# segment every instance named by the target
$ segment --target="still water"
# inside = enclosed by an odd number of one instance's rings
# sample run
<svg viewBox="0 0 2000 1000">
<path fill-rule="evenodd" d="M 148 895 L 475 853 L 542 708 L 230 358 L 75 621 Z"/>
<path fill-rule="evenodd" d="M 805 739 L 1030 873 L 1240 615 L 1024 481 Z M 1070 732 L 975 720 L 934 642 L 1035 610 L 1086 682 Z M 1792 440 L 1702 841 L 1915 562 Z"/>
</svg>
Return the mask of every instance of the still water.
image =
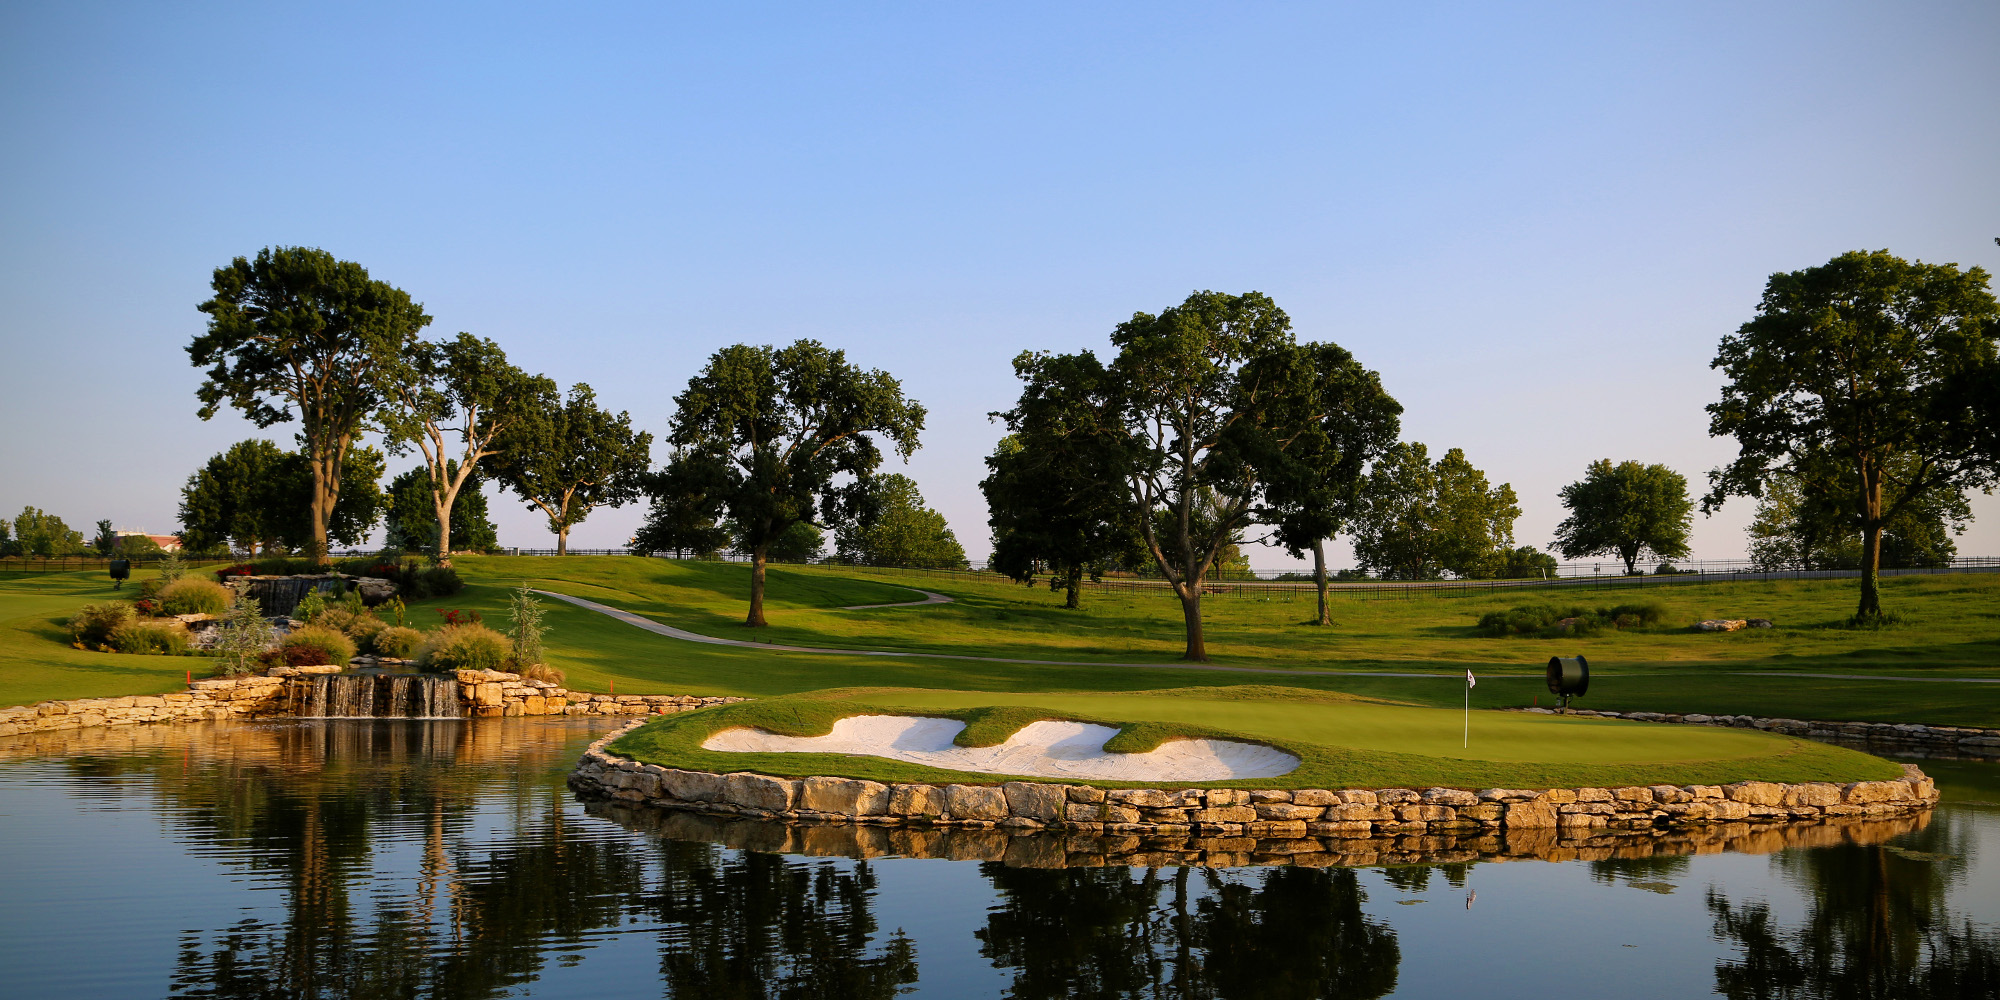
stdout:
<svg viewBox="0 0 2000 1000">
<path fill-rule="evenodd" d="M 1927 823 L 1878 843 L 1618 860 L 1442 864 L 1368 868 L 1021 868 L 990 862 L 886 857 L 858 860 L 766 853 L 673 837 L 619 809 L 577 802 L 562 780 L 585 744 L 615 722 L 512 719 L 472 721 L 318 721 L 120 729 L 0 740 L 0 994 L 13 997 L 508 997 L 826 998 L 916 996 L 1279 998 L 1484 997 L 1982 997 L 2000 995 L 2000 805 L 2000 765 L 1926 761 L 1948 797 Z"/>
</svg>

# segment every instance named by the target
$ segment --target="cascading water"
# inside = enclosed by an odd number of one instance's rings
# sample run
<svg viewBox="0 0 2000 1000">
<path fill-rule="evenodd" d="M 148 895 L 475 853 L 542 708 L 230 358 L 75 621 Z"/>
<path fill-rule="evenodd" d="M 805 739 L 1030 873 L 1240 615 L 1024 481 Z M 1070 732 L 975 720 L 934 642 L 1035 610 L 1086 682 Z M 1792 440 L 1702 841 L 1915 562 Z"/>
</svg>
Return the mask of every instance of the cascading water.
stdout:
<svg viewBox="0 0 2000 1000">
<path fill-rule="evenodd" d="M 310 677 L 297 713 L 301 718 L 463 718 L 464 714 L 455 678 L 442 676 L 370 673 L 366 674 L 329 674 Z"/>
</svg>

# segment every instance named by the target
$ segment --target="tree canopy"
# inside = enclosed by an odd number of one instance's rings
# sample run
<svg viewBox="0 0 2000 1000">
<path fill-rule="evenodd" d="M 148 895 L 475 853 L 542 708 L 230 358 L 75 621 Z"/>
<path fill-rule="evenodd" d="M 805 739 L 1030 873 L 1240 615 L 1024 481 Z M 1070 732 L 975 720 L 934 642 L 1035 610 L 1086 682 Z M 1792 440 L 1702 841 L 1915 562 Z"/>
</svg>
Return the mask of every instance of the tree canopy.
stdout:
<svg viewBox="0 0 2000 1000">
<path fill-rule="evenodd" d="M 410 552 L 435 552 L 442 539 L 455 538 L 454 551 L 487 552 L 498 547 L 497 530 L 489 518 L 488 502 L 482 490 L 483 481 L 476 473 L 462 477 L 455 459 L 447 459 L 444 480 L 453 484 L 453 503 L 448 515 L 455 528 L 448 534 L 440 528 L 435 507 L 436 480 L 428 466 L 415 467 L 393 478 L 386 492 L 385 547 Z"/>
<path fill-rule="evenodd" d="M 861 565 L 938 569 L 963 569 L 969 565 L 962 547 L 940 513 L 927 507 L 915 482 L 902 474 L 893 473 L 872 478 L 867 501 L 870 516 L 843 524 L 836 534 L 838 556 L 842 562 Z"/>
<path fill-rule="evenodd" d="M 25 506 L 14 521 L 12 551 L 21 555 L 43 557 L 57 557 L 78 554 L 84 550 L 85 540 L 81 532 L 70 529 L 61 517 L 30 506 Z"/>
<path fill-rule="evenodd" d="M 734 524 L 737 544 L 752 555 L 751 590 L 746 626 L 763 627 L 765 567 L 771 545 L 801 522 L 836 530 L 870 516 L 870 481 L 883 458 L 878 436 L 905 459 L 916 449 L 925 414 L 924 407 L 904 397 L 899 382 L 883 370 L 864 371 L 814 340 L 800 340 L 784 348 L 736 344 L 716 352 L 679 397 L 670 438 L 675 451 L 666 469 L 652 479 L 656 513 L 667 520 L 649 529 L 656 540 L 702 541 L 724 520 Z"/>
<path fill-rule="evenodd" d="M 1663 465 L 1644 465 L 1630 460 L 1613 465 L 1609 459 L 1601 459 L 1590 464 L 1583 479 L 1564 487 L 1559 496 L 1570 514 L 1556 529 L 1556 549 L 1567 559 L 1614 553 L 1625 562 L 1627 575 L 1637 572 L 1636 563 L 1643 552 L 1666 560 L 1685 558 L 1690 552 L 1688 540 L 1692 525 L 1693 502 L 1689 499 L 1686 478 Z"/>
<path fill-rule="evenodd" d="M 1853 508 L 1845 500 L 1856 492 L 1851 483 L 1830 492 L 1809 492 L 1800 488 L 1799 481 L 1787 473 L 1775 473 L 1766 483 L 1749 531 L 1751 564 L 1763 571 L 1859 569 L 1862 559 L 1862 539 Z M 1935 491 L 1917 504 L 1900 505 L 1900 512 L 1886 522 L 1882 528 L 1881 565 L 1885 568 L 1940 567 L 1949 565 L 1957 550 L 1951 535 L 1963 532 L 1973 517 L 1969 503 L 1963 492 Z"/>
<path fill-rule="evenodd" d="M 1308 435 L 1278 456 L 1265 491 L 1266 506 L 1257 516 L 1272 527 L 1272 538 L 1295 559 L 1312 552 L 1317 596 L 1316 625 L 1331 624 L 1325 544 L 1357 513 L 1365 466 L 1398 440 L 1402 406 L 1384 390 L 1378 374 L 1361 366 L 1348 351 L 1333 343 L 1305 344 L 1321 411 L 1319 433 Z"/>
<path fill-rule="evenodd" d="M 1353 528 L 1353 545 L 1360 564 L 1385 579 L 1434 580 L 1449 572 L 1462 577 L 1484 577 L 1495 571 L 1495 555 L 1513 543 L 1513 524 L 1521 512 L 1510 483 L 1490 488 L 1484 473 L 1470 464 L 1461 449 L 1453 448 L 1433 464 L 1423 443 L 1397 443 L 1375 462 L 1362 489 L 1362 500 Z"/>
<path fill-rule="evenodd" d="M 382 420 L 390 450 L 398 453 L 413 446 L 423 455 L 429 514 L 425 520 L 438 535 L 419 544 L 415 538 L 401 538 L 408 548 L 433 552 L 440 561 L 446 561 L 453 550 L 453 530 L 461 490 L 478 490 L 478 470 L 490 460 L 522 444 L 525 429 L 560 405 L 558 385 L 544 376 L 532 376 L 508 362 L 505 352 L 493 341 L 462 333 L 442 343 L 420 343 L 408 352 L 393 377 Z M 478 551 L 495 545 L 489 522 L 478 529 L 482 535 L 467 538 L 465 548 Z M 414 514 L 397 513 L 401 523 L 416 524 Z M 477 501 L 483 519 L 485 500 Z"/>
<path fill-rule="evenodd" d="M 267 440 L 253 439 L 236 443 L 191 475 L 182 490 L 180 513 L 182 545 L 190 552 L 229 548 L 251 554 L 278 551 L 312 552 L 315 539 L 309 504 L 314 486 L 310 457 L 301 452 L 285 452 Z M 323 526 L 323 539 L 349 546 L 363 543 L 379 519 L 385 499 L 378 484 L 384 472 L 384 457 L 377 448 L 363 446 L 352 449 L 342 467 L 342 480 L 335 508 Z"/>
<path fill-rule="evenodd" d="M 314 485 L 308 499 L 311 536 L 306 548 L 315 559 L 326 559 L 330 522 L 339 499 L 344 465 L 357 437 L 381 408 L 386 393 L 385 378 L 394 375 L 430 318 L 406 292 L 370 277 L 364 267 L 310 247 L 275 247 L 216 269 L 212 279 L 213 297 L 198 306 L 209 318 L 206 331 L 187 347 L 192 364 L 209 370 L 197 392 L 204 421 L 226 404 L 235 407 L 260 428 L 296 419 Z"/>
<path fill-rule="evenodd" d="M 533 509 L 542 511 L 557 539 L 558 554 L 567 554 L 567 532 L 600 506 L 618 507 L 641 496 L 650 461 L 651 433 L 633 431 L 628 412 L 612 414 L 598 406 L 591 386 L 578 382 L 560 407 L 529 408 L 512 433 L 514 445 L 488 458 L 496 479 L 516 492 Z"/>
<path fill-rule="evenodd" d="M 1703 510 L 1713 511 L 1734 495 L 1761 496 L 1775 475 L 1790 474 L 1806 497 L 1843 497 L 1862 536 L 1861 585 L 1856 621 L 1882 617 L 1878 580 L 1884 529 L 1898 514 L 1938 496 L 1994 485 L 2000 465 L 1990 421 L 1995 403 L 1981 392 L 1997 383 L 1995 330 L 2000 314 L 1983 268 L 1907 261 L 1879 251 L 1846 253 L 1818 267 L 1770 276 L 1756 315 L 1723 341 L 1712 364 L 1728 378 L 1719 401 L 1708 406 L 1711 436 L 1734 436 L 1740 450 L 1734 462 L 1712 472 Z"/>
<path fill-rule="evenodd" d="M 1025 352 L 1014 359 L 1014 369 L 1025 385 L 1014 408 L 992 416 L 1004 419 L 1010 431 L 985 460 L 990 474 L 979 484 L 987 501 L 993 546 L 990 567 L 1022 583 L 1032 583 L 1040 571 L 1050 574 L 1050 586 L 1066 588 L 1066 607 L 1078 608 L 1081 577 L 1098 574 L 1112 565 L 1137 564 L 1149 558 L 1126 491 L 1121 447 L 1109 447 L 1124 431 L 1106 369 L 1090 352 L 1067 355 Z"/>
</svg>

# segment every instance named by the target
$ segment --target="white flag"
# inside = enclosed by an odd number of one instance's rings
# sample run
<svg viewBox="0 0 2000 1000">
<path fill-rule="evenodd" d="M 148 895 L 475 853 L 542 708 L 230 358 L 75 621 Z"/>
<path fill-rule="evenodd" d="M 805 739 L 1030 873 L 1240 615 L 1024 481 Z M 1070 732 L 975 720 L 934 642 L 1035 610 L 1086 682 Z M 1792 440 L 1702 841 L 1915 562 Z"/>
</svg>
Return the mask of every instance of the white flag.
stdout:
<svg viewBox="0 0 2000 1000">
<path fill-rule="evenodd" d="M 1468 688 L 1476 686 L 1476 681 L 1471 671 L 1468 669 L 1466 673 L 1466 677 Z"/>
</svg>

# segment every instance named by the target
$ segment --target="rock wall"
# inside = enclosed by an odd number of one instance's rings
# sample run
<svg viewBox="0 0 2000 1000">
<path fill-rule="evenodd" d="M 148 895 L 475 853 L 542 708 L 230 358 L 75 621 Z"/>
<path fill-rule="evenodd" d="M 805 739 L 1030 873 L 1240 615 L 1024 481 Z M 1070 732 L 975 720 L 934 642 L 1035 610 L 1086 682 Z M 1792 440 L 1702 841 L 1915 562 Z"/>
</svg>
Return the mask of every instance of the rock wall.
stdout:
<svg viewBox="0 0 2000 1000">
<path fill-rule="evenodd" d="M 1658 723 L 1704 725 L 1737 728 L 1750 728 L 1819 741 L 1858 745 L 1883 744 L 1902 752 L 1915 751 L 1978 757 L 2000 757 L 2000 730 L 1914 724 L 1814 721 L 1734 715 L 1681 714 L 1646 712 L 1618 712 L 1569 709 L 1566 714 L 1591 717 L 1615 718 Z M 1534 714 L 1556 714 L 1553 709 L 1529 708 L 1518 711 Z"/>
<path fill-rule="evenodd" d="M 863 859 L 886 856 L 979 861 L 1034 868 L 1128 866 L 1259 866 L 1340 867 L 1526 860 L 1595 861 L 1718 852 L 1768 853 L 1791 848 L 1880 843 L 1929 824 L 1930 812 L 1916 812 L 1880 819 L 1849 817 L 1782 823 L 1728 822 L 1668 831 L 1530 828 L 1462 833 L 1269 838 L 1171 834 L 1119 834 L 998 828 L 972 829 L 919 824 L 891 825 L 768 820 L 651 808 L 645 804 L 612 799 L 586 802 L 586 811 L 633 829 L 680 840 L 709 842 L 740 850 Z"/>
<path fill-rule="evenodd" d="M 339 666 L 277 667 L 262 674 L 196 680 L 183 692 L 158 695 L 49 701 L 30 706 L 0 708 L 0 736 L 97 726 L 261 719 L 295 716 L 302 701 L 305 679 L 318 674 L 342 672 Z M 467 716 L 617 715 L 626 716 L 666 714 L 744 700 L 740 698 L 705 698 L 659 695 L 607 695 L 578 692 L 500 671 L 458 671 L 457 679 Z"/>
<path fill-rule="evenodd" d="M 1009 781 L 991 785 L 892 784 L 838 777 L 784 778 L 745 772 L 723 774 L 666 768 L 613 755 L 603 748 L 624 731 L 594 741 L 568 780 L 572 788 L 589 796 L 712 815 L 892 826 L 915 825 L 980 829 L 1057 830 L 1114 835 L 1187 835 L 1262 839 L 1355 838 L 1412 835 L 1451 835 L 1548 830 L 1569 836 L 1604 831 L 1678 830 L 1732 822 L 1775 824 L 1893 816 L 1927 811 L 1939 798 L 1934 783 L 1913 765 L 1904 765 L 1904 778 L 1886 781 L 1787 784 L 1749 781 L 1720 786 L 1653 786 L 1535 790 L 1427 788 L 1258 790 L 1226 789 L 1111 789 L 1044 782 Z"/>
<path fill-rule="evenodd" d="M 525 679 L 514 673 L 484 670 L 460 670 L 456 675 L 467 714 L 481 717 L 560 715 L 631 715 L 642 716 L 673 713 L 746 700 L 738 697 L 699 698 L 687 696 L 594 694 L 569 690 L 547 682 Z"/>
</svg>

